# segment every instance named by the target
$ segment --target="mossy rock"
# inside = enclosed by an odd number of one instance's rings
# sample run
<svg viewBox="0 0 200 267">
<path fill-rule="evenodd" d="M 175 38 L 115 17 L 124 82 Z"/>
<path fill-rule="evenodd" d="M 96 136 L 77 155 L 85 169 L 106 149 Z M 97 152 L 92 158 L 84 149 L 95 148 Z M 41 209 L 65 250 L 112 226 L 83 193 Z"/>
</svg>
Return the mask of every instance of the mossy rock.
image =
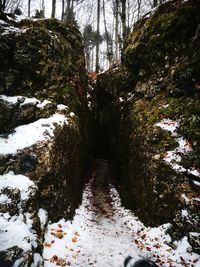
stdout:
<svg viewBox="0 0 200 267">
<path fill-rule="evenodd" d="M 195 85 L 199 83 L 200 56 L 199 49 L 199 27 L 200 21 L 199 6 L 191 6 L 187 1 L 179 5 L 174 2 L 168 2 L 158 7 L 149 18 L 144 18 L 137 22 L 132 32 L 127 39 L 124 55 L 124 64 L 135 77 L 136 74 L 136 79 L 139 80 L 143 79 L 138 74 L 143 70 L 146 76 L 146 80 L 157 84 L 156 80 L 158 81 L 162 75 L 164 83 L 174 83 L 173 87 L 177 89 L 172 91 L 172 87 L 162 85 L 173 94 L 178 95 L 184 94 L 188 95 L 192 95 L 196 92 Z M 174 70 L 170 69 L 173 65 L 175 68 L 175 76 L 174 74 Z"/>
</svg>

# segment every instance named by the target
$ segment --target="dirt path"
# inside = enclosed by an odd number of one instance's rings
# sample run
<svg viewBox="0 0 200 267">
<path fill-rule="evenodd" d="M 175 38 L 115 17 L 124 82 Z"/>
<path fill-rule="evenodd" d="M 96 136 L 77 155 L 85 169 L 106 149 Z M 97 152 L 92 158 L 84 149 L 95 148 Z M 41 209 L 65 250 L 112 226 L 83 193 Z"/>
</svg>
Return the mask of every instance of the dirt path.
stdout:
<svg viewBox="0 0 200 267">
<path fill-rule="evenodd" d="M 63 219 L 56 223 L 49 225 L 44 246 L 43 257 L 45 261 L 45 267 L 64 266 L 77 266 L 87 267 L 91 266 L 102 267 L 122 267 L 125 257 L 130 255 L 136 258 L 140 255 L 152 260 L 156 261 L 159 266 L 164 266 L 175 267 L 182 266 L 195 267 L 200 266 L 200 258 L 195 254 L 186 252 L 189 245 L 186 239 L 177 244 L 177 249 L 173 250 L 166 243 L 170 241 L 170 237 L 165 233 L 169 225 L 163 225 L 157 228 L 146 228 L 132 212 L 122 207 L 118 192 L 112 184 L 109 165 L 109 162 L 104 160 L 97 160 L 94 165 L 90 181 L 86 184 L 83 196 L 82 203 L 76 213 L 72 222 Z"/>
</svg>

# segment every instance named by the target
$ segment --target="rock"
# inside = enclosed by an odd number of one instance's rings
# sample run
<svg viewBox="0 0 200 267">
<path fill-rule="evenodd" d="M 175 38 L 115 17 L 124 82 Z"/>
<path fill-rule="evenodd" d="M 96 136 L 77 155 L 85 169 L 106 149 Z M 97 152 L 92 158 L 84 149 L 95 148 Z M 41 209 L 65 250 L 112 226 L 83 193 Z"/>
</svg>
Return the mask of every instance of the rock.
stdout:
<svg viewBox="0 0 200 267">
<path fill-rule="evenodd" d="M 162 157 L 161 156 L 160 154 L 157 154 L 153 156 L 153 159 L 158 160 Z"/>
<path fill-rule="evenodd" d="M 41 20 L 37 21 L 25 20 L 19 22 L 6 20 L 7 16 L 2 15 L 7 22 L 0 25 L 0 60 L 1 64 L 0 75 L 0 138 L 3 144 L 9 143 L 9 138 L 15 134 L 20 127 L 30 127 L 38 121 L 59 117 L 59 121 L 43 123 L 39 126 L 41 131 L 39 136 L 45 136 L 40 140 L 36 140 L 31 144 L 24 147 L 17 146 L 19 141 L 23 142 L 23 137 L 16 139 L 16 150 L 9 152 L 1 151 L 0 158 L 0 174 L 7 175 L 11 171 L 10 175 L 15 179 L 15 175 L 22 175 L 27 178 L 25 182 L 32 184 L 26 191 L 26 199 L 22 199 L 22 193 L 15 183 L 2 189 L 0 193 L 4 201 L 0 205 L 1 219 L 5 222 L 4 226 L 8 224 L 6 214 L 10 214 L 9 222 L 27 226 L 29 235 L 23 239 L 28 241 L 27 249 L 21 248 L 19 244 L 0 252 L 0 263 L 9 265 L 20 259 L 20 266 L 29 267 L 33 262 L 34 253 L 42 250 L 42 246 L 46 224 L 42 225 L 39 216 L 39 211 L 42 207 L 50 220 L 56 220 L 62 217 L 69 219 L 74 215 L 75 209 L 80 205 L 83 182 L 83 177 L 90 155 L 92 139 L 88 137 L 91 131 L 90 112 L 87 106 L 87 78 L 85 69 L 84 54 L 81 34 L 76 26 L 55 20 Z M 35 135 L 35 127 L 32 132 L 28 133 Z M 61 120 L 61 114 L 64 121 Z"/>
<path fill-rule="evenodd" d="M 134 26 L 126 42 L 122 66 L 117 69 L 111 69 L 97 77 L 97 103 L 99 115 L 98 123 L 102 126 L 97 129 L 107 129 L 102 134 L 104 140 L 108 140 L 109 152 L 119 170 L 122 202 L 127 208 L 131 208 L 142 221 L 147 225 L 155 226 L 164 223 L 172 223 L 174 227 L 170 233 L 174 239 L 181 239 L 184 235 L 188 237 L 194 232 L 198 232 L 200 219 L 198 194 L 199 196 L 199 187 L 194 185 L 185 174 L 185 170 L 199 172 L 200 138 L 199 140 L 200 125 L 199 121 L 200 93 L 197 86 L 200 82 L 199 72 L 200 68 L 199 31 L 200 18 L 197 6 L 191 6 L 188 2 L 184 2 L 179 5 L 174 5 L 169 1 L 158 7 L 149 18 L 141 18 Z M 177 129 L 173 131 L 156 126 L 157 122 L 170 119 L 174 123 L 178 123 Z M 190 236 L 190 243 L 193 249 L 197 252 L 198 239 Z M 182 209 L 187 209 L 190 216 L 183 219 L 181 215 Z M 124 85 L 122 81 L 123 73 L 126 78 Z M 188 18 L 193 16 L 194 20 L 190 23 Z M 128 94 L 134 95 L 128 102 Z M 184 148 L 179 143 L 186 141 Z M 123 95 L 123 101 L 118 101 Z M 99 147 L 103 144 L 99 141 Z"/>
</svg>

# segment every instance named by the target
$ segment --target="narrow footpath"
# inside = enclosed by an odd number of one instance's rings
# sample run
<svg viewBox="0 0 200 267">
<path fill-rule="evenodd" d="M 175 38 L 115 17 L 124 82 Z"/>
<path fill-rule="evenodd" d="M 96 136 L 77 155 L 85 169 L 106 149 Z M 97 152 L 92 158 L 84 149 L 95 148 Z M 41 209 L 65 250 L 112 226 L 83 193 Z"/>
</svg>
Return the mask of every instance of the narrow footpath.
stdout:
<svg viewBox="0 0 200 267">
<path fill-rule="evenodd" d="M 94 167 L 90 179 L 84 188 L 82 203 L 76 211 L 73 221 L 66 221 L 62 218 L 58 223 L 49 224 L 45 238 L 43 256 L 45 262 L 44 267 L 65 266 L 76 266 L 87 267 L 91 266 L 102 267 L 123 267 L 123 263 L 128 254 L 137 259 L 138 255 L 153 260 L 160 266 L 178 267 L 180 266 L 195 267 L 200 266 L 200 260 L 199 255 L 192 253 L 186 237 L 179 242 L 174 243 L 174 250 L 167 244 L 171 241 L 170 237 L 166 232 L 170 225 L 166 224 L 156 228 L 145 227 L 131 211 L 121 206 L 121 201 L 118 193 L 112 182 L 110 171 L 109 162 L 105 160 L 95 160 Z"/>
</svg>

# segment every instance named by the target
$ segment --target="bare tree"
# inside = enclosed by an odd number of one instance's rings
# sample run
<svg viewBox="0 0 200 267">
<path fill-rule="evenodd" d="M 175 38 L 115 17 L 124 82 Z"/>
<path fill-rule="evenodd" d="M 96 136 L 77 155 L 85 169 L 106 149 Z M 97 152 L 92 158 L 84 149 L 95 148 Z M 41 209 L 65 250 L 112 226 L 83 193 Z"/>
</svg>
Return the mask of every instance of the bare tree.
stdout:
<svg viewBox="0 0 200 267">
<path fill-rule="evenodd" d="M 113 56 L 112 47 L 112 42 L 111 37 L 109 33 L 107 28 L 106 17 L 105 2 L 105 0 L 103 0 L 103 12 L 104 26 L 105 34 L 104 39 L 106 43 L 106 55 L 109 63 L 109 67 L 111 67 L 112 63 Z"/>
<path fill-rule="evenodd" d="M 96 51 L 96 59 L 95 70 L 97 74 L 99 71 L 100 66 L 99 65 L 99 45 L 100 29 L 100 0 L 98 0 L 97 3 L 97 36 Z"/>
<path fill-rule="evenodd" d="M 51 18 L 55 18 L 56 8 L 56 0 L 52 0 L 52 9 Z M 30 1 L 31 0 L 29 0 L 29 1 Z"/>
<path fill-rule="evenodd" d="M 0 11 L 9 11 L 15 8 L 16 7 L 18 7 L 20 3 L 20 0 L 0 0 Z"/>
<path fill-rule="evenodd" d="M 124 48 L 124 45 L 127 33 L 126 18 L 126 0 L 121 0 L 122 8 L 121 14 L 122 28 L 123 45 Z"/>
<path fill-rule="evenodd" d="M 30 17 L 31 9 L 31 0 L 28 0 L 28 17 Z"/>
<path fill-rule="evenodd" d="M 119 59 L 119 0 L 114 0 L 113 3 L 113 12 L 115 19 L 115 31 L 114 29 L 115 35 L 115 61 L 117 62 Z"/>
</svg>

